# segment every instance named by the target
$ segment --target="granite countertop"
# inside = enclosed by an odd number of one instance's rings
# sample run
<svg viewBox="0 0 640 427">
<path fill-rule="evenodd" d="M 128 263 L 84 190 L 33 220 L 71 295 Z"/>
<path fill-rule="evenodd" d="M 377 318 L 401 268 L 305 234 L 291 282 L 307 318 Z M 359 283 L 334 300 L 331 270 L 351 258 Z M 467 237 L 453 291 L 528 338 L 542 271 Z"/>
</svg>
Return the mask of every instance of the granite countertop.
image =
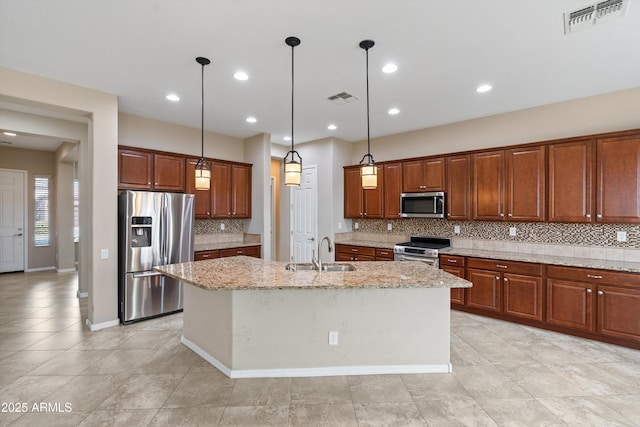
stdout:
<svg viewBox="0 0 640 427">
<path fill-rule="evenodd" d="M 600 269 L 636 273 L 640 272 L 640 262 L 618 261 L 587 258 L 569 257 L 508 252 L 485 250 L 456 248 L 440 249 L 440 255 L 457 255 L 459 256 L 527 262 L 554 265 Z"/>
<path fill-rule="evenodd" d="M 370 240 L 372 241 L 366 240 L 346 240 L 342 241 L 336 241 L 335 244 L 349 245 L 358 246 L 363 246 L 376 248 L 393 250 L 395 243 L 389 242 L 385 242 Z"/>
<path fill-rule="evenodd" d="M 194 252 L 215 250 L 237 248 L 244 247 L 257 246 L 261 246 L 260 242 L 231 241 L 230 241 L 228 242 L 219 242 L 196 244 L 194 246 Z"/>
<path fill-rule="evenodd" d="M 357 271 L 343 272 L 291 271 L 285 270 L 286 263 L 241 256 L 161 266 L 154 269 L 168 275 L 207 290 L 263 290 L 286 289 L 331 289 L 376 288 L 462 288 L 471 287 L 472 283 L 420 262 L 374 262 L 352 262 Z"/>
</svg>

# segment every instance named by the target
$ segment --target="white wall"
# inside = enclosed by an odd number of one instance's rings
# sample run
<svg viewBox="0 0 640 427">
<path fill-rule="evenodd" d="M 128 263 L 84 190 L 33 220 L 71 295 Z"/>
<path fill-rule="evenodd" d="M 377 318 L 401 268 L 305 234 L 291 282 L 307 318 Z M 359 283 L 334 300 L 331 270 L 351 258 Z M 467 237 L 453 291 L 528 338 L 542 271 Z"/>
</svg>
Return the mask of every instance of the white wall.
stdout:
<svg viewBox="0 0 640 427">
<path fill-rule="evenodd" d="M 246 154 L 244 162 L 253 164 L 252 171 L 252 199 L 251 218 L 245 221 L 245 232 L 250 233 L 261 234 L 262 250 L 262 259 L 271 259 L 271 236 L 269 232 L 270 228 L 271 215 L 270 194 L 270 169 L 271 165 L 270 148 L 270 134 L 260 134 L 244 140 Z"/>
<path fill-rule="evenodd" d="M 87 119 L 89 124 L 86 142 L 81 140 L 79 164 L 81 185 L 80 203 L 81 218 L 80 267 L 86 274 L 80 274 L 80 281 L 87 283 L 89 292 L 88 321 L 94 329 L 117 324 L 117 175 L 118 110 L 117 99 L 114 95 L 0 67 L 0 100 L 16 104 L 36 106 L 40 109 L 66 113 Z M 107 249 L 110 255 L 109 259 L 100 259 L 101 249 Z"/>
<path fill-rule="evenodd" d="M 74 225 L 74 163 L 66 160 L 70 153 L 77 148 L 75 143 L 65 142 L 55 151 L 56 167 L 56 189 L 55 193 L 56 217 L 55 229 L 56 235 L 56 271 L 70 271 L 75 270 L 75 246 L 73 233 Z"/>
<path fill-rule="evenodd" d="M 562 138 L 640 128 L 640 88 L 636 88 L 513 112 L 378 138 L 371 140 L 371 151 L 376 161 L 381 161 L 440 154 L 557 139 Z M 354 144 L 350 164 L 357 164 L 367 149 L 365 140 Z"/>
</svg>

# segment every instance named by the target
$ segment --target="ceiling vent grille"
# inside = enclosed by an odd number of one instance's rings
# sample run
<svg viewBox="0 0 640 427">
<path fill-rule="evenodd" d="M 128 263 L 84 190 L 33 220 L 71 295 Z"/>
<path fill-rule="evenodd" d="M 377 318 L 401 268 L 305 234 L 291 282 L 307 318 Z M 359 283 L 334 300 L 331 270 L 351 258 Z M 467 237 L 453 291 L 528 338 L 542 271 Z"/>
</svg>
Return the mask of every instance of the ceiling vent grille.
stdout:
<svg viewBox="0 0 640 427">
<path fill-rule="evenodd" d="M 626 13 L 627 8 L 630 0 L 606 0 L 569 12 L 564 12 L 564 22 L 565 34 L 592 27 L 597 23 L 604 22 L 623 17 Z"/>
<path fill-rule="evenodd" d="M 351 94 L 343 91 L 327 98 L 329 101 L 335 104 L 340 105 L 345 104 L 358 100 L 358 98 Z"/>
</svg>

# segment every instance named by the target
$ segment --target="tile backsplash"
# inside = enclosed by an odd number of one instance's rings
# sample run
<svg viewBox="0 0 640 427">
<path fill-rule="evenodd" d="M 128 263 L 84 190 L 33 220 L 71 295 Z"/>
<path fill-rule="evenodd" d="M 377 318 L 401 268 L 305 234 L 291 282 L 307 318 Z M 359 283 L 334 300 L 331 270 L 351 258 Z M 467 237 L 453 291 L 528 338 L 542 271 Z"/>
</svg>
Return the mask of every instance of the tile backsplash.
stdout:
<svg viewBox="0 0 640 427">
<path fill-rule="evenodd" d="M 195 219 L 194 230 L 195 235 L 210 234 L 235 234 L 244 232 L 244 219 Z M 224 230 L 221 229 L 222 224 L 224 224 Z"/>
</svg>

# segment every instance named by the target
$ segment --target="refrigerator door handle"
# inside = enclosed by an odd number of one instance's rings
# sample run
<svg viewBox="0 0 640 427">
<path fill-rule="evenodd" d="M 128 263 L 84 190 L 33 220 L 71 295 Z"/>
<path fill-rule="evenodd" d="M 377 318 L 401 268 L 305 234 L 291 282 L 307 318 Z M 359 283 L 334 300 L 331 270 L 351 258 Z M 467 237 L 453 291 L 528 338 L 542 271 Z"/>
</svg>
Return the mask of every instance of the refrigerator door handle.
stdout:
<svg viewBox="0 0 640 427">
<path fill-rule="evenodd" d="M 167 244 L 166 240 L 167 230 L 167 220 L 168 222 L 167 213 L 167 196 L 163 193 L 162 197 L 160 217 L 160 257 L 162 265 L 167 264 Z"/>
<path fill-rule="evenodd" d="M 141 273 L 135 273 L 133 274 L 133 278 L 141 278 L 148 277 L 160 276 L 164 275 L 160 272 L 143 272 Z"/>
</svg>

